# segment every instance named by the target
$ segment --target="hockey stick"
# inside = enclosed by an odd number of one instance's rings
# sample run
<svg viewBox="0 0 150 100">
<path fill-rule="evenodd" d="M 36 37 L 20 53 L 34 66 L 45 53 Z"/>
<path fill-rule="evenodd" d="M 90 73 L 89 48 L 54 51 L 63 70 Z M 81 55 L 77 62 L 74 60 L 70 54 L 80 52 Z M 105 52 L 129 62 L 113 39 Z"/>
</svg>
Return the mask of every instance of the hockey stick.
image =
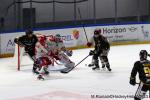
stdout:
<svg viewBox="0 0 150 100">
<path fill-rule="evenodd" d="M 150 97 L 150 90 L 149 92 L 149 99 Z M 135 83 L 139 85 L 141 83 Z M 149 54 L 148 56 L 150 56 Z"/>
<path fill-rule="evenodd" d="M 82 22 L 82 26 L 86 37 L 87 42 L 89 42 L 88 39 L 86 31 L 84 26 Z M 81 20 L 82 20 L 81 11 L 80 13 L 80 8 L 78 8 L 79 15 Z"/>
<path fill-rule="evenodd" d="M 84 58 L 73 67 L 69 69 L 63 70 L 62 69 L 61 73 L 68 73 L 76 67 L 87 58 L 91 55 L 88 55 Z"/>
<path fill-rule="evenodd" d="M 77 64 L 76 64 L 74 68 L 80 64 L 82 62 L 88 57 L 91 55 L 89 55 L 87 56 L 83 59 Z"/>
</svg>

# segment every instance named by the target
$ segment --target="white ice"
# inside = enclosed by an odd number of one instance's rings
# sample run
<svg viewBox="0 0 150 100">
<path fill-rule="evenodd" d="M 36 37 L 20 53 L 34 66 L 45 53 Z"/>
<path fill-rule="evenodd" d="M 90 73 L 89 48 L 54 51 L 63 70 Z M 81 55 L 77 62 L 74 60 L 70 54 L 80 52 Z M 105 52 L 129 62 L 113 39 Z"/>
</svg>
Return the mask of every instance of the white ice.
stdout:
<svg viewBox="0 0 150 100">
<path fill-rule="evenodd" d="M 150 52 L 150 45 L 131 45 L 127 46 L 111 46 L 110 52 L 108 57 L 109 59 L 112 70 L 112 72 L 104 71 L 94 71 L 90 68 L 87 66 L 91 61 L 91 57 L 89 57 L 78 66 L 71 72 L 67 74 L 63 74 L 58 72 L 51 72 L 49 76 L 44 79 L 46 80 L 42 81 L 36 79 L 37 75 L 32 74 L 31 68 L 32 70 L 32 61 L 30 61 L 28 57 L 23 59 L 23 61 L 26 65 L 21 68 L 21 71 L 17 71 L 17 67 L 10 67 L 8 63 L 12 61 L 12 58 L 8 58 L 0 59 L 0 100 L 133 100 L 133 98 L 127 98 L 127 96 L 132 96 L 136 93 L 137 86 L 131 86 L 129 83 L 129 79 L 131 70 L 135 61 L 139 60 L 139 54 L 140 50 L 144 49 Z M 70 59 L 76 63 L 76 64 L 88 55 L 89 51 L 94 48 L 89 49 L 73 50 L 73 55 Z M 92 98 L 92 95 L 98 97 Z M 107 98 L 101 96 L 103 96 L 110 96 Z M 114 96 L 118 96 L 116 98 L 112 97 Z M 143 99 L 145 100 L 149 100 L 148 97 L 147 99 Z M 138 76 L 137 78 L 137 83 L 138 81 Z"/>
</svg>

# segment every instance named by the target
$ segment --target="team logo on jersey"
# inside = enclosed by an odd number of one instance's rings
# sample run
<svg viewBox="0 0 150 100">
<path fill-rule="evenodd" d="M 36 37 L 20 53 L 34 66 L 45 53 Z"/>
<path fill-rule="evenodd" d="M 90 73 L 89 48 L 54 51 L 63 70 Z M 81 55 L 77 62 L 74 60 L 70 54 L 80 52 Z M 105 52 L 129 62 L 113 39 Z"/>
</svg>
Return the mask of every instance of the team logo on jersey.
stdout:
<svg viewBox="0 0 150 100">
<path fill-rule="evenodd" d="M 76 28 L 74 31 L 73 29 L 73 35 L 75 39 L 78 39 L 79 37 L 79 32 Z"/>
</svg>

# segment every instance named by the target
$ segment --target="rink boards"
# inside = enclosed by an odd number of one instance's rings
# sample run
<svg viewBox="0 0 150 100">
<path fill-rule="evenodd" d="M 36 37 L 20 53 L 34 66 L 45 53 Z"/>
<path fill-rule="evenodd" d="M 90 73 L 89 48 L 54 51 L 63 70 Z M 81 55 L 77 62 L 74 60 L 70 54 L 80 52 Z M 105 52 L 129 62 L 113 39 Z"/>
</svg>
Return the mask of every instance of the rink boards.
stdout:
<svg viewBox="0 0 150 100">
<path fill-rule="evenodd" d="M 64 42 L 66 47 L 72 49 L 86 48 L 87 39 L 88 39 L 88 41 L 92 38 L 94 30 L 97 28 L 101 30 L 101 34 L 102 34 L 107 37 L 108 40 L 110 41 L 111 45 L 118 45 L 137 44 L 141 44 L 150 43 L 150 24 L 146 23 L 142 24 L 132 24 L 114 25 L 115 24 L 107 25 L 102 25 L 84 26 L 83 28 L 83 25 L 75 27 L 71 27 L 55 28 L 51 29 L 47 28 L 47 29 L 34 30 L 34 33 L 38 33 L 43 34 L 48 36 L 51 35 L 60 34 Z M 15 47 L 14 38 L 17 37 L 21 36 L 25 34 L 23 31 L 19 31 L 17 32 L 13 32 L 1 33 L 0 36 L 0 57 L 6 57 L 13 56 L 14 51 Z M 87 38 L 86 39 L 85 33 L 87 36 Z M 84 30 L 85 27 L 85 32 Z"/>
</svg>

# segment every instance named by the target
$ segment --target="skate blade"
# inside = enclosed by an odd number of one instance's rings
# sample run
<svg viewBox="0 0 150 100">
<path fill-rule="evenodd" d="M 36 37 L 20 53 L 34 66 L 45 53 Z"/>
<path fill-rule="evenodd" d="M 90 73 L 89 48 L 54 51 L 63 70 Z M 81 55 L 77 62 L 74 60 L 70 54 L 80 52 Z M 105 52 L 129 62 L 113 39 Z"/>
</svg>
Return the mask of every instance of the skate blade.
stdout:
<svg viewBox="0 0 150 100">
<path fill-rule="evenodd" d="M 97 69 L 92 69 L 93 71 L 96 70 L 100 70 L 100 68 L 95 68 Z"/>
</svg>

